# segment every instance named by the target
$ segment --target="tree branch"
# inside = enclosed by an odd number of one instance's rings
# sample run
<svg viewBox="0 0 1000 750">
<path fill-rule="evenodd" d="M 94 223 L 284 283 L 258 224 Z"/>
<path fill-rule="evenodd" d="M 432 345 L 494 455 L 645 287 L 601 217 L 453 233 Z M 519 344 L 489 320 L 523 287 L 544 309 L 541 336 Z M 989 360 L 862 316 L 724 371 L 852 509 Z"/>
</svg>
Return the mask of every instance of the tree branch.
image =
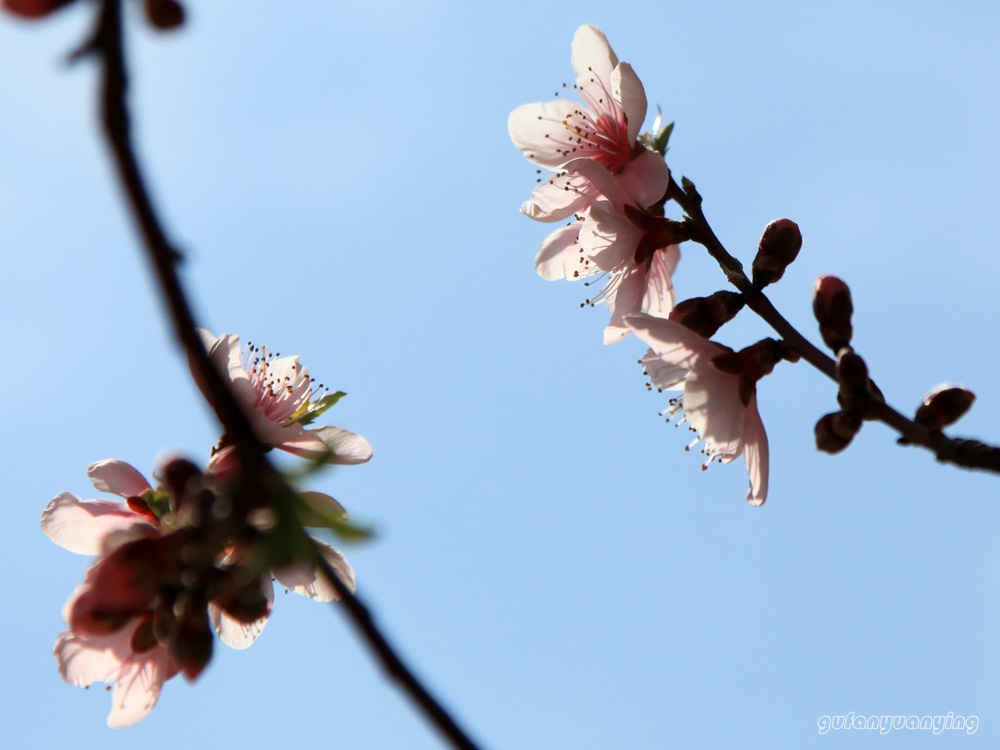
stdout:
<svg viewBox="0 0 1000 750">
<path fill-rule="evenodd" d="M 286 485 L 285 480 L 264 456 L 265 448 L 255 436 L 249 420 L 222 376 L 212 363 L 198 333 L 194 317 L 176 270 L 180 255 L 171 245 L 154 209 L 132 146 L 126 98 L 128 79 L 122 40 L 121 0 L 102 0 L 92 39 L 75 55 L 96 54 L 102 63 L 101 116 L 109 146 L 129 207 L 141 233 L 154 274 L 168 309 L 174 335 L 188 359 L 195 374 L 205 386 L 207 400 L 236 449 L 242 465 L 250 480 L 242 484 L 249 491 L 267 492 L 266 488 Z M 337 590 L 344 608 L 361 636 L 376 655 L 388 673 L 410 697 L 432 725 L 436 726 L 455 748 L 473 750 L 477 749 L 453 719 L 406 666 L 375 624 L 366 607 L 340 580 L 323 560 L 322 570 Z"/>
</svg>

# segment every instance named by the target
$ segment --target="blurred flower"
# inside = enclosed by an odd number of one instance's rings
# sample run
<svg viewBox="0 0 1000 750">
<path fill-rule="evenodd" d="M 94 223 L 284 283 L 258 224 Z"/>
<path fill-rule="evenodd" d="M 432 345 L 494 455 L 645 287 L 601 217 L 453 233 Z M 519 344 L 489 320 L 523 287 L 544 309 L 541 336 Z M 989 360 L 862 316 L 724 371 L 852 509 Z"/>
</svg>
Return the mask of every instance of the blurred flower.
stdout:
<svg viewBox="0 0 1000 750">
<path fill-rule="evenodd" d="M 372 448 L 366 439 L 339 427 L 306 428 L 319 416 L 335 404 L 345 394 L 325 392 L 322 385 L 317 387 L 298 357 L 283 357 L 248 343 L 245 351 L 241 350 L 238 335 L 227 334 L 217 337 L 205 330 L 199 330 L 210 357 L 230 383 L 237 398 L 249 417 L 257 437 L 263 443 L 304 457 L 336 464 L 357 464 L 367 462 L 372 456 Z"/>
<path fill-rule="evenodd" d="M 62 678 L 71 685 L 87 687 L 95 681 L 113 685 L 112 706 L 107 722 L 110 728 L 127 727 L 145 718 L 156 704 L 164 682 L 178 674 L 179 669 L 167 649 L 151 638 L 151 622 L 146 618 L 135 617 L 129 620 L 121 629 L 107 636 L 86 636 L 71 631 L 63 632 L 57 639 L 54 651 Z M 66 606 L 73 606 L 75 595 Z"/>
<path fill-rule="evenodd" d="M 2 7 L 12 13 L 27 18 L 41 18 L 60 8 L 70 4 L 74 0 L 2 0 Z"/>
<path fill-rule="evenodd" d="M 704 441 L 703 453 L 709 457 L 705 467 L 715 459 L 725 464 L 742 454 L 748 469 L 750 488 L 747 495 L 748 503 L 758 506 L 765 502 L 768 488 L 768 442 L 757 408 L 755 384 L 740 375 L 721 371 L 712 362 L 716 357 L 733 354 L 732 350 L 705 339 L 677 322 L 641 314 L 628 316 L 626 322 L 637 336 L 652 347 L 641 361 L 653 386 L 660 390 L 681 390 L 683 395 L 671 400 L 667 412 L 673 414 L 681 410 L 698 436 L 698 440 Z"/>
</svg>

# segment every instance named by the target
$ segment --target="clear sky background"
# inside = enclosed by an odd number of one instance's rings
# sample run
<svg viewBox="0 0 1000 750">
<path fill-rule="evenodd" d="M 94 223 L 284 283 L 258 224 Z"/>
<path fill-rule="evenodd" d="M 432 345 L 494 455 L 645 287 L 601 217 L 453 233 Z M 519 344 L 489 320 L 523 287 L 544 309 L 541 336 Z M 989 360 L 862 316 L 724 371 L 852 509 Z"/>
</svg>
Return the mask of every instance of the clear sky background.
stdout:
<svg viewBox="0 0 1000 750">
<path fill-rule="evenodd" d="M 367 436 L 376 451 L 370 464 L 320 474 L 314 483 L 380 532 L 374 543 L 344 548 L 357 572 L 360 592 L 419 672 L 488 748 L 997 747 L 1000 742 L 1000 478 L 938 465 L 925 450 L 897 447 L 889 429 L 868 424 L 844 455 L 816 453 L 812 425 L 835 405 L 835 386 L 805 364 L 782 364 L 758 389 L 771 447 L 771 491 L 765 508 L 746 507 L 743 463 L 701 470 L 683 435 L 656 417 L 666 398 L 645 392 L 636 339 L 604 348 L 605 310 L 578 309 L 586 289 L 536 277 L 533 257 L 548 228 L 517 214 L 536 176 L 507 138 L 506 116 L 518 104 L 547 100 L 571 76 L 570 41 L 580 23 L 598 24 L 676 126 L 667 161 L 701 189 L 709 218 L 728 249 L 749 264 L 766 222 L 784 215 L 800 223 L 806 244 L 771 298 L 805 333 L 816 336 L 809 298 L 817 275 L 835 273 L 851 284 L 857 345 L 890 402 L 909 412 L 940 381 L 966 383 L 980 398 L 955 433 L 1000 442 L 997 333 L 1000 272 L 1000 6 L 990 2 L 665 2 L 626 6 L 592 2 L 280 2 L 191 0 L 189 28 L 168 37 L 152 33 L 132 14 L 129 37 L 137 136 L 163 217 L 188 258 L 184 272 L 205 326 L 299 355 L 316 377 L 348 394 L 328 420 Z M 250 651 L 222 647 L 196 686 L 174 679 L 150 718 L 129 730 L 107 730 L 108 694 L 64 685 L 51 655 L 62 605 L 89 565 L 39 532 L 39 512 L 60 491 L 95 497 L 84 471 L 95 460 L 117 456 L 148 473 L 167 450 L 205 461 L 218 432 L 172 342 L 95 124 L 95 68 L 60 64 L 88 30 L 88 2 L 42 24 L 0 18 L 0 322 L 5 390 L 0 448 L 4 498 L 0 556 L 9 580 L 0 624 L 2 745 L 11 748 L 323 747 L 421 750 L 442 745 L 378 669 L 338 610 L 279 592 L 271 623 Z M 856 714 L 977 715 L 977 734 L 817 732 L 819 716 Z M 718 268 L 695 246 L 687 247 L 675 280 L 681 298 L 724 288 Z M 740 348 L 768 334 L 763 323 L 745 312 L 718 339 Z"/>
</svg>

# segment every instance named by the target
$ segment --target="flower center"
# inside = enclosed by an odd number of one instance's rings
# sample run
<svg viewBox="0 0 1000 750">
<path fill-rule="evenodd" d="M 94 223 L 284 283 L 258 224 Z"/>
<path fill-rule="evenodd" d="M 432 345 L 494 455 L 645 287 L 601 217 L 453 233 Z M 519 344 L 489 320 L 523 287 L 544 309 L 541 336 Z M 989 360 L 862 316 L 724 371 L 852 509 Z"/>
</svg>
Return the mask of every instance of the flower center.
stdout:
<svg viewBox="0 0 1000 750">
<path fill-rule="evenodd" d="M 263 409 L 268 419 L 281 424 L 290 424 L 307 411 L 314 397 L 321 397 L 327 392 L 323 385 L 314 386 L 314 378 L 309 377 L 307 368 L 301 365 L 297 356 L 281 358 L 279 353 L 268 352 L 265 346 L 256 347 L 248 341 L 243 354 L 243 366 L 257 395 L 256 406 Z"/>
</svg>

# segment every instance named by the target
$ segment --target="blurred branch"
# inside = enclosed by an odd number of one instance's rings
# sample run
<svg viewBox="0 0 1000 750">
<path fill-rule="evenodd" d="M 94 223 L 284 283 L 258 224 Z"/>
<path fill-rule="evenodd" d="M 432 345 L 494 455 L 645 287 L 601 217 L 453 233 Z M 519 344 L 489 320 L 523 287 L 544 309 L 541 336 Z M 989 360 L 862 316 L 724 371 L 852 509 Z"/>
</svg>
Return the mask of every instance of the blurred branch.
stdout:
<svg viewBox="0 0 1000 750">
<path fill-rule="evenodd" d="M 133 216 L 139 227 L 156 279 L 168 308 L 174 334 L 197 376 L 206 387 L 208 402 L 236 449 L 249 480 L 242 484 L 248 491 L 267 492 L 267 488 L 286 486 L 285 480 L 264 456 L 265 447 L 257 440 L 250 423 L 224 379 L 212 363 L 198 333 L 194 317 L 176 270 L 181 257 L 170 243 L 154 209 L 132 146 L 126 97 L 128 84 L 122 37 L 122 0 L 101 0 L 96 28 L 91 38 L 73 57 L 95 54 L 102 62 L 101 117 L 114 162 Z M 387 671 L 418 706 L 430 722 L 444 734 L 455 748 L 475 750 L 475 746 L 408 668 L 378 629 L 367 609 L 324 562 L 324 572 L 339 593 L 343 605 L 362 638 L 367 642 Z"/>
</svg>

